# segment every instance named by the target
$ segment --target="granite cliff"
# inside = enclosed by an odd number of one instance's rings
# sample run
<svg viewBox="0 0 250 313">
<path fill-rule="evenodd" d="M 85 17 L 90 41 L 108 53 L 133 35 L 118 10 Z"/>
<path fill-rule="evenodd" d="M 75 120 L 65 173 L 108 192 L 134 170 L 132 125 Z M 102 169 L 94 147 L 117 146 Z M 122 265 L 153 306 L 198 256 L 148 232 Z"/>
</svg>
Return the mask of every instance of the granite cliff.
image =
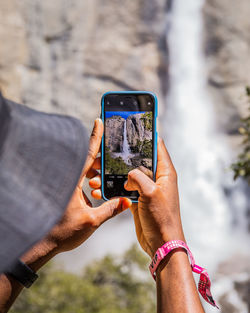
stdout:
<svg viewBox="0 0 250 313">
<path fill-rule="evenodd" d="M 73 115 L 81 119 L 90 129 L 95 118 L 99 115 L 101 95 L 108 90 L 150 90 L 155 92 L 160 100 L 164 98 L 167 86 L 167 50 L 165 42 L 165 24 L 166 14 L 170 0 L 140 0 L 136 1 L 126 0 L 122 1 L 112 0 L 108 2 L 102 0 L 68 1 L 52 0 L 9 0 L 0 2 L 0 38 L 1 42 L 0 51 L 0 87 L 6 96 L 34 108 L 49 112 L 55 112 Z"/>
<path fill-rule="evenodd" d="M 130 146 L 131 151 L 135 153 L 139 152 L 141 153 L 143 149 L 144 142 L 151 141 L 152 139 L 152 114 L 150 113 L 139 113 L 137 114 L 133 114 L 128 117 L 127 120 L 126 127 L 127 125 L 127 132 L 128 142 Z"/>
<path fill-rule="evenodd" d="M 250 5 L 249 0 L 234 1 L 232 0 L 206 0 L 203 11 L 204 19 L 204 48 L 208 73 L 208 85 L 211 97 L 213 98 L 217 114 L 217 121 L 223 131 L 225 131 L 230 137 L 232 144 L 239 144 L 237 137 L 240 118 L 246 115 L 248 107 L 244 95 L 244 87 L 250 84 L 250 12 Z"/>
<path fill-rule="evenodd" d="M 111 0 L 108 4 L 102 0 L 70 1 L 9 0 L 0 2 L 0 39 L 2 43 L 0 47 L 0 87 L 5 96 L 35 108 L 49 112 L 55 112 L 77 116 L 90 128 L 93 120 L 99 113 L 100 95 L 108 90 L 142 89 L 156 91 L 162 106 L 168 86 L 168 51 L 165 38 L 167 23 L 166 12 L 171 9 L 172 0 L 145 0 L 133 1 L 125 0 L 121 6 L 119 0 Z M 230 142 L 234 142 L 239 124 L 239 117 L 244 116 L 247 110 L 247 104 L 243 101 L 244 85 L 250 84 L 250 36 L 250 8 L 248 0 L 235 1 L 231 0 L 206 0 L 204 7 L 204 48 L 207 64 L 209 89 L 217 109 L 218 124 L 230 137 Z"/>
<path fill-rule="evenodd" d="M 124 138 L 123 134 L 124 134 L 125 119 L 120 116 L 112 116 L 114 117 L 107 118 L 105 124 L 105 146 L 108 147 L 109 151 L 112 152 L 119 153 L 123 151 L 123 144 Z"/>
</svg>

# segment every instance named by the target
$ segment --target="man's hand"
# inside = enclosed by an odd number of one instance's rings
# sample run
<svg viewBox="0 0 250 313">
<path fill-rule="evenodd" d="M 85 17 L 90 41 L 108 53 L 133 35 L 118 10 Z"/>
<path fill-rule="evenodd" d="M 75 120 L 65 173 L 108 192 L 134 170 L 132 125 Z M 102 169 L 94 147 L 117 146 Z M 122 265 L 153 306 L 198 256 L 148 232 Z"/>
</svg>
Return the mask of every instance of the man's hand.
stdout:
<svg viewBox="0 0 250 313">
<path fill-rule="evenodd" d="M 175 239 L 185 240 L 182 228 L 180 214 L 178 188 L 177 183 L 177 175 L 166 148 L 163 141 L 160 137 L 158 141 L 157 156 L 158 154 L 156 177 L 156 182 L 155 182 L 139 169 L 135 169 L 129 172 L 127 181 L 124 188 L 130 191 L 135 190 L 139 192 L 140 196 L 137 204 L 133 204 L 131 210 L 133 214 L 134 218 L 137 236 L 139 242 L 144 250 L 148 253 L 150 257 L 153 257 L 157 249 L 166 242 Z"/>
<path fill-rule="evenodd" d="M 96 158 L 99 151 L 103 132 L 103 125 L 101 119 L 96 119 L 90 140 L 88 155 L 77 186 L 68 205 L 65 213 L 62 219 L 42 241 L 37 244 L 21 258 L 29 267 L 36 271 L 46 263 L 54 256 L 58 253 L 76 248 L 81 244 L 105 221 L 128 208 L 132 204 L 130 200 L 125 198 L 121 198 L 110 200 L 98 207 L 93 208 L 91 203 L 82 189 L 85 178 L 91 178 L 98 175 L 98 171 L 100 162 L 99 158 Z M 2 274 L 0 277 L 0 313 L 6 313 L 19 294 L 23 287 L 13 277 Z"/>
<path fill-rule="evenodd" d="M 177 181 L 177 175 L 166 148 L 162 139 L 159 139 L 157 152 L 158 158 L 156 176 L 156 182 L 154 182 L 144 173 L 138 169 L 131 171 L 128 175 L 128 180 L 125 184 L 125 188 L 130 191 L 137 190 L 140 195 L 138 205 L 133 205 L 132 210 L 134 218 L 138 240 L 142 247 L 149 255 L 152 258 L 158 248 L 162 246 L 165 242 L 176 239 L 185 240 L 181 222 Z M 181 312 L 186 313 L 204 313 L 195 284 L 187 254 L 183 249 L 176 249 L 167 256 L 161 263 L 156 272 L 157 290 L 157 313 L 177 313 Z"/>
</svg>

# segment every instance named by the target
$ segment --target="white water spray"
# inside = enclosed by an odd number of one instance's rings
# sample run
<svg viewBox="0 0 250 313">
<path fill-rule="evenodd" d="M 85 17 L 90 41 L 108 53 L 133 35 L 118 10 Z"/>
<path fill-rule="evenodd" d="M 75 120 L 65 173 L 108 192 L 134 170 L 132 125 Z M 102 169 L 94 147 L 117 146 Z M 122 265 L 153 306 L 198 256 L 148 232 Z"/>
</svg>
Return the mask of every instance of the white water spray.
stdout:
<svg viewBox="0 0 250 313">
<path fill-rule="evenodd" d="M 186 238 L 195 256 L 197 264 L 207 267 L 209 273 L 213 272 L 219 263 L 227 258 L 232 252 L 232 247 L 238 252 L 244 249 L 236 239 L 236 231 L 232 229 L 232 209 L 240 211 L 242 216 L 246 200 L 242 192 L 232 190 L 233 181 L 228 169 L 230 162 L 228 147 L 215 131 L 213 107 L 206 92 L 206 76 L 202 48 L 202 16 L 201 11 L 204 0 L 175 0 L 171 14 L 167 38 L 170 56 L 170 92 L 167 98 L 167 107 L 164 125 L 164 129 L 167 145 L 178 173 L 182 217 Z M 225 193 L 225 189 L 231 189 L 232 197 L 234 203 L 230 206 L 228 198 Z M 211 312 L 209 307 L 206 312 Z"/>
<path fill-rule="evenodd" d="M 123 138 L 123 148 L 122 157 L 124 161 L 128 164 L 130 164 L 130 160 L 131 154 L 129 145 L 127 137 L 127 121 L 126 118 L 124 123 Z"/>
</svg>

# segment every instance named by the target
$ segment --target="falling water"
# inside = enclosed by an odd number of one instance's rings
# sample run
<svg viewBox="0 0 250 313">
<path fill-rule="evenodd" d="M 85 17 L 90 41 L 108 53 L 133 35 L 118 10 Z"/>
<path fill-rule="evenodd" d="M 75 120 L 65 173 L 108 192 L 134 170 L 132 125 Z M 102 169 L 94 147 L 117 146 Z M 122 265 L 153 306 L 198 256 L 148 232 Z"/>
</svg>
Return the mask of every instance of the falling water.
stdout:
<svg viewBox="0 0 250 313">
<path fill-rule="evenodd" d="M 130 157 L 131 155 L 128 141 L 127 136 L 127 121 L 126 119 L 124 123 L 123 138 L 123 148 L 122 157 L 124 161 L 128 164 L 130 163 Z"/>
<path fill-rule="evenodd" d="M 232 187 L 232 178 L 228 169 L 231 161 L 228 156 L 230 155 L 228 148 L 216 129 L 213 107 L 206 90 L 206 76 L 202 50 L 202 16 L 201 11 L 204 0 L 175 0 L 171 12 L 168 17 L 169 23 L 167 30 L 167 39 L 170 57 L 170 90 L 167 100 L 166 113 L 164 117 L 164 132 L 167 145 L 178 173 L 182 216 L 186 237 L 196 257 L 196 261 L 207 268 L 210 273 L 216 270 L 217 265 L 232 253 L 232 247 L 238 251 L 244 251 L 244 244 L 237 243 L 238 233 L 236 228 L 232 229 L 233 211 L 238 211 L 238 215 L 243 215 L 246 203 L 246 199 L 241 191 Z M 225 190 L 230 190 L 231 196 L 231 205 Z M 238 225 L 238 229 L 244 229 L 245 225 Z M 208 307 L 206 312 L 211 312 Z"/>
</svg>

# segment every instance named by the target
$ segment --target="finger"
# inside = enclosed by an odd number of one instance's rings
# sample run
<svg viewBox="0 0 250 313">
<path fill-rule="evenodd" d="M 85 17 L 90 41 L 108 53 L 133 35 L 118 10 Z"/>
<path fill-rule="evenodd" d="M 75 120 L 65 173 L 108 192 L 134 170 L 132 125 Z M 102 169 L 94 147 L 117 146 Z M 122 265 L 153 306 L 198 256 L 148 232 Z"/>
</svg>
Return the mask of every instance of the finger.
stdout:
<svg viewBox="0 0 250 313">
<path fill-rule="evenodd" d="M 100 188 L 101 186 L 101 176 L 99 173 L 98 175 L 89 180 L 89 186 L 94 189 Z"/>
<path fill-rule="evenodd" d="M 96 170 L 91 168 L 86 174 L 86 177 L 90 179 L 92 179 L 94 177 L 99 175 L 99 172 Z"/>
<path fill-rule="evenodd" d="M 131 211 L 133 215 L 135 227 L 136 232 L 138 240 L 140 240 L 140 237 L 142 233 L 143 233 L 141 224 L 140 219 L 138 213 L 138 206 L 136 206 L 133 204 L 130 208 Z"/>
<path fill-rule="evenodd" d="M 155 183 L 146 175 L 144 173 L 137 169 L 134 169 L 128 173 L 128 179 L 124 186 L 126 190 L 131 191 L 137 190 L 140 194 L 141 195 L 150 196 L 154 191 L 156 187 Z"/>
<path fill-rule="evenodd" d="M 129 208 L 133 215 L 135 212 L 138 212 L 138 203 L 132 203 L 131 207 Z"/>
<path fill-rule="evenodd" d="M 102 194 L 100 189 L 96 189 L 91 191 L 91 195 L 94 199 L 99 200 L 103 199 L 102 198 Z"/>
<path fill-rule="evenodd" d="M 157 153 L 157 165 L 156 176 L 156 180 L 158 180 L 162 177 L 168 177 L 172 175 L 176 175 L 175 169 L 165 145 L 163 140 L 162 138 L 158 138 Z"/>
<path fill-rule="evenodd" d="M 147 168 L 143 166 L 140 166 L 137 168 L 150 178 L 153 179 L 153 172 Z"/>
<path fill-rule="evenodd" d="M 100 148 L 103 132 L 103 124 L 101 119 L 99 118 L 98 117 L 95 121 L 94 127 L 90 138 L 89 144 L 89 148 L 87 157 L 81 176 L 80 183 L 81 187 L 83 184 L 83 180 L 87 173 L 90 169 L 91 168 L 94 161 L 95 160 Z"/>
<path fill-rule="evenodd" d="M 100 170 L 101 168 L 101 157 L 97 157 L 94 161 L 92 165 L 92 169 L 93 168 L 97 170 Z"/>
<path fill-rule="evenodd" d="M 95 121 L 94 127 L 91 134 L 89 143 L 89 147 L 87 159 L 85 163 L 84 169 L 86 172 L 91 168 L 94 161 L 95 160 L 100 148 L 102 136 L 103 134 L 103 124 L 101 119 L 99 118 L 98 117 Z"/>
<path fill-rule="evenodd" d="M 152 252 L 148 243 L 146 239 L 145 238 L 142 228 L 138 211 L 138 204 L 134 202 L 130 208 L 131 213 L 132 212 L 134 220 L 135 227 L 136 233 L 138 240 L 139 241 L 142 246 L 143 244 L 143 248 L 150 256 L 152 253 Z"/>
<path fill-rule="evenodd" d="M 97 221 L 97 225 L 101 225 L 102 223 L 120 213 L 129 208 L 132 204 L 131 200 L 127 198 L 117 198 L 108 201 L 102 204 L 102 205 L 95 209 L 95 214 Z"/>
</svg>

